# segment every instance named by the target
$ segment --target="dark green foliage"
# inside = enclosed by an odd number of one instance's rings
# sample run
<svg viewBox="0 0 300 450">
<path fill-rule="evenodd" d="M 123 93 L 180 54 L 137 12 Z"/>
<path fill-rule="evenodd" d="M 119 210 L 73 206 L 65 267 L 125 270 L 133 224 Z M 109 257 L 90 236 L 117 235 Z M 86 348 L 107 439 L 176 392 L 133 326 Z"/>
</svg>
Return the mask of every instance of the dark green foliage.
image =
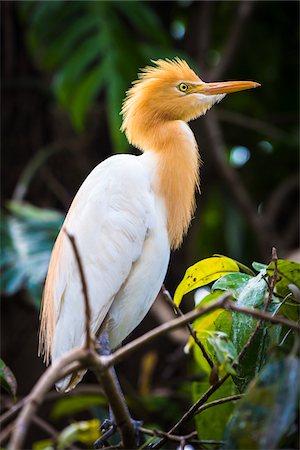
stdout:
<svg viewBox="0 0 300 450">
<path fill-rule="evenodd" d="M 244 397 L 236 408 L 226 430 L 225 436 L 226 444 L 225 449 L 261 449 L 261 450 L 278 448 L 279 443 L 284 434 L 291 430 L 296 417 L 296 412 L 299 399 L 298 395 L 299 389 L 299 381 L 300 371 L 299 360 L 293 356 L 288 356 L 285 358 L 281 357 L 277 359 L 272 359 L 249 385 Z"/>
<path fill-rule="evenodd" d="M 0 262 L 2 274 L 1 281 L 1 291 L 7 295 L 11 295 L 23 288 L 27 290 L 36 307 L 39 308 L 41 296 L 41 290 L 46 274 L 49 262 L 51 252 L 55 239 L 63 221 L 63 215 L 57 211 L 37 208 L 27 203 L 13 201 L 8 204 L 9 215 L 2 215 L 1 232 L 1 244 L 2 248 Z"/>
<path fill-rule="evenodd" d="M 17 382 L 15 377 L 13 373 L 10 369 L 0 357 L 0 383 L 1 387 L 5 389 L 8 392 L 14 397 L 16 397 L 17 387 Z"/>
<path fill-rule="evenodd" d="M 165 57 L 176 55 L 171 49 L 169 37 L 164 31 L 158 17 L 146 2 L 98 2 L 88 1 L 66 2 L 59 0 L 55 2 L 31 2 L 31 8 L 20 6 L 23 19 L 30 24 L 28 39 L 29 46 L 38 63 L 41 67 L 54 73 L 53 89 L 56 97 L 69 114 L 74 127 L 79 131 L 84 129 L 90 109 L 101 91 L 105 92 L 107 104 L 107 116 L 115 152 L 124 152 L 128 147 L 128 143 L 120 131 L 121 122 L 120 111 L 125 92 L 136 77 L 138 69 L 161 55 Z"/>
<path fill-rule="evenodd" d="M 293 392 L 292 383 L 283 375 L 283 380 L 275 385 L 276 377 L 280 378 L 280 368 L 288 374 L 288 367 L 294 370 L 290 377 L 295 377 L 298 361 L 293 357 L 281 358 L 280 362 L 269 363 L 271 352 L 284 343 L 286 331 L 279 325 L 273 325 L 265 321 L 257 330 L 257 320 L 248 315 L 237 312 L 229 313 L 218 309 L 195 320 L 192 326 L 214 364 L 213 370 L 211 369 L 192 337 L 187 348 L 193 346 L 195 363 L 199 369 L 206 372 L 206 381 L 193 383 L 193 398 L 195 403 L 214 381 L 227 374 L 232 375 L 215 395 L 217 399 L 247 390 L 246 398 L 251 398 L 255 383 L 267 384 L 268 375 L 274 370 L 275 375 L 270 378 L 270 396 L 276 396 L 277 388 L 280 399 L 273 404 L 264 404 L 265 399 L 261 389 L 257 389 L 257 402 L 250 410 L 241 406 L 248 403 L 244 400 L 237 409 L 236 416 L 229 426 L 226 436 L 228 448 L 276 448 L 268 445 L 277 443 L 295 416 L 296 401 L 290 402 L 289 391 Z M 220 269 L 215 263 L 215 275 L 220 277 L 212 285 L 212 293 L 203 298 L 198 306 L 203 306 L 213 302 L 225 291 L 230 292 L 237 305 L 264 311 L 268 303 L 267 312 L 275 314 L 279 311 L 285 315 L 281 297 L 289 283 L 295 283 L 295 288 L 299 289 L 299 264 L 279 259 L 268 266 L 258 263 L 252 265 L 259 271 L 258 275 L 239 272 L 228 273 L 223 276 L 217 275 Z M 221 438 L 226 428 L 233 405 L 215 406 L 223 412 L 219 416 L 213 408 L 196 416 L 196 424 L 199 437 Z M 215 279 L 212 267 L 215 256 L 201 261 L 187 270 L 180 286 L 185 286 L 187 277 L 194 267 L 201 267 L 203 273 L 210 269 L 210 278 Z M 258 436 L 255 435 L 256 421 L 260 421 L 260 408 L 264 409 L 264 416 Z M 289 289 L 288 298 L 298 312 L 299 306 L 293 293 Z M 267 429 L 272 419 L 278 426 L 278 432 L 273 435 Z M 287 418 L 281 420 L 278 408 L 281 402 L 286 402 L 283 408 Z M 242 264 L 238 263 L 239 267 L 249 273 L 249 269 Z M 270 292 L 272 282 L 275 282 L 274 291 Z M 287 397 L 282 391 L 287 384 Z M 242 358 L 238 357 L 242 351 L 244 353 Z M 262 406 L 259 402 L 262 394 Z M 257 382 L 250 381 L 257 377 Z"/>
</svg>

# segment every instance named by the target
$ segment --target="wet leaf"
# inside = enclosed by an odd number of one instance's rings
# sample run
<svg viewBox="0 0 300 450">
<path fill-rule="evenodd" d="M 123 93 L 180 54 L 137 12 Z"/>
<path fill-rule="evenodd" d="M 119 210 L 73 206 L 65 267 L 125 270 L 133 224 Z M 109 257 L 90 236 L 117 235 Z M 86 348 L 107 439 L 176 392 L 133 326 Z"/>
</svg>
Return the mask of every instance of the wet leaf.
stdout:
<svg viewBox="0 0 300 450">
<path fill-rule="evenodd" d="M 217 309 L 202 317 L 200 317 L 193 322 L 193 328 L 208 354 L 216 363 L 215 355 L 211 347 L 208 342 L 209 332 L 220 331 L 229 335 L 231 328 L 231 313 L 222 309 Z M 210 374 L 211 369 L 207 361 L 203 356 L 202 352 L 196 344 L 192 336 L 190 338 L 184 350 L 188 352 L 193 347 L 193 351 L 194 357 L 200 369 Z M 202 299 L 198 306 L 199 307 L 212 303 L 222 295 L 222 291 L 217 291 L 217 290 Z"/>
<path fill-rule="evenodd" d="M 237 299 L 246 285 L 252 277 L 247 274 L 238 272 L 236 273 L 232 273 L 225 275 L 217 280 L 213 285 L 212 288 L 213 291 L 217 289 L 220 290 L 229 291 L 234 298 Z"/>
<path fill-rule="evenodd" d="M 208 284 L 225 275 L 226 274 L 234 272 L 239 272 L 239 268 L 236 262 L 229 258 L 222 256 L 214 256 L 200 261 L 187 269 L 183 279 L 178 286 L 174 295 L 174 301 L 177 306 L 180 305 L 183 296 L 189 292 L 195 289 Z"/>
<path fill-rule="evenodd" d="M 262 271 L 263 270 L 267 269 L 268 266 L 265 264 L 264 264 L 257 262 L 253 262 L 252 265 L 254 269 L 258 272 Z"/>
<path fill-rule="evenodd" d="M 17 386 L 17 382 L 15 377 L 13 373 L 9 368 L 4 362 L 1 358 L 0 361 L 0 379 L 1 387 L 2 387 L 14 397 L 16 396 Z"/>
<path fill-rule="evenodd" d="M 265 356 L 267 335 L 263 328 L 259 332 L 243 359 L 241 364 L 238 365 L 236 369 L 237 377 L 235 377 L 235 381 L 241 390 L 243 390 L 252 378 L 260 369 Z M 268 287 L 264 277 L 266 273 L 262 272 L 256 276 L 250 279 L 238 297 L 237 304 L 243 306 L 254 308 L 263 308 L 265 299 Z M 232 313 L 232 328 L 230 336 L 234 346 L 239 353 L 244 346 L 255 329 L 257 321 L 250 316 L 239 313 Z"/>
<path fill-rule="evenodd" d="M 235 375 L 236 372 L 232 366 L 233 364 L 238 362 L 238 355 L 236 350 L 232 342 L 228 338 L 228 336 L 224 333 L 215 331 L 211 333 L 207 338 L 214 351 L 219 369 L 220 377 L 228 373 Z"/>
<path fill-rule="evenodd" d="M 285 433 L 289 430 L 295 419 L 298 399 L 300 367 L 298 359 L 292 356 L 271 361 L 251 383 L 246 391 L 245 396 L 239 403 L 227 428 L 225 433 L 226 449 L 261 449 L 261 450 L 278 448 L 278 443 Z"/>
</svg>

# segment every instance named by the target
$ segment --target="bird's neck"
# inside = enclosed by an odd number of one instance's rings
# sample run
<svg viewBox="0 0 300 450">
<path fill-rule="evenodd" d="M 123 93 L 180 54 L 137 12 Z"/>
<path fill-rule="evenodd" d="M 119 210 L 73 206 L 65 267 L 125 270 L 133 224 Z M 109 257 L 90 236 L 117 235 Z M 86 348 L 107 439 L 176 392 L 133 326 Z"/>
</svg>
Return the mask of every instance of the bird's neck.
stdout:
<svg viewBox="0 0 300 450">
<path fill-rule="evenodd" d="M 157 164 L 155 182 L 154 188 L 159 196 L 161 196 L 165 204 L 167 213 L 168 231 L 171 248 L 175 249 L 179 247 L 185 234 L 186 234 L 195 210 L 195 192 L 199 184 L 199 173 L 200 159 L 195 138 L 190 128 L 185 122 L 179 121 L 158 122 L 148 135 L 144 133 L 143 149 L 145 153 L 150 152 L 155 153 Z"/>
</svg>

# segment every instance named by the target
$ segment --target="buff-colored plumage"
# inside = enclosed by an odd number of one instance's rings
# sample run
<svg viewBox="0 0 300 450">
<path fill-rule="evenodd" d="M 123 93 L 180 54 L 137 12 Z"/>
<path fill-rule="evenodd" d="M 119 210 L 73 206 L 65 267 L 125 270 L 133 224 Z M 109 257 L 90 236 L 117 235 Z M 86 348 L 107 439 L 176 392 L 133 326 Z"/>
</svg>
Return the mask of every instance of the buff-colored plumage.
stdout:
<svg viewBox="0 0 300 450">
<path fill-rule="evenodd" d="M 221 100 L 227 92 L 250 88 L 249 82 L 205 84 L 185 62 L 177 58 L 173 60 L 160 60 L 143 70 L 138 79 L 128 91 L 122 108 L 123 122 L 122 129 L 131 143 L 143 151 L 142 156 L 116 155 L 99 164 L 91 173 L 80 188 L 65 219 L 64 226 L 75 238 L 84 267 L 92 313 L 91 329 L 94 334 L 100 333 L 103 326 L 107 327 L 112 348 L 118 345 L 142 320 L 158 294 L 167 270 L 170 250 L 179 247 L 192 219 L 195 208 L 195 192 L 199 185 L 199 171 L 200 159 L 194 135 L 186 122 L 203 114 L 215 103 Z M 44 291 L 40 333 L 40 352 L 44 353 L 46 361 L 54 360 L 70 349 L 84 344 L 84 312 L 80 280 L 72 249 L 65 234 L 61 230 L 53 250 Z M 65 379 L 56 384 L 60 390 L 72 389 L 82 377 L 83 373 Z"/>
</svg>

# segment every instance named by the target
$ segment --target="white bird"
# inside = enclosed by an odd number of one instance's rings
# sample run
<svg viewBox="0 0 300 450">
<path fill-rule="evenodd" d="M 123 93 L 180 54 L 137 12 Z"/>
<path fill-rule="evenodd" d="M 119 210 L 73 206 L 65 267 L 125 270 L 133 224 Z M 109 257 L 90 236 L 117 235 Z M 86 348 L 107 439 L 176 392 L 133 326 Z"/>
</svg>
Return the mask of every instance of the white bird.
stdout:
<svg viewBox="0 0 300 450">
<path fill-rule="evenodd" d="M 111 350 L 120 344 L 141 321 L 147 313 L 159 292 L 165 277 L 169 262 L 170 250 L 179 247 L 192 219 L 195 208 L 195 192 L 199 184 L 199 171 L 200 159 L 194 135 L 186 122 L 202 115 L 215 103 L 221 100 L 226 93 L 257 87 L 257 82 L 234 82 L 204 83 L 184 61 L 177 58 L 173 60 L 157 60 L 154 67 L 147 67 L 129 90 L 122 109 L 123 119 L 122 129 L 130 142 L 143 152 L 140 156 L 125 154 L 112 156 L 97 166 L 84 181 L 72 203 L 63 226 L 75 239 L 84 268 L 91 308 L 91 332 L 98 336 L 105 328 L 108 333 Z M 46 361 L 55 360 L 67 351 L 84 344 L 84 307 L 80 278 L 73 251 L 66 235 L 61 230 L 53 249 L 44 291 L 40 335 L 40 352 L 44 353 Z M 57 383 L 57 389 L 64 391 L 72 389 L 81 379 L 84 372 L 68 376 Z"/>
</svg>

